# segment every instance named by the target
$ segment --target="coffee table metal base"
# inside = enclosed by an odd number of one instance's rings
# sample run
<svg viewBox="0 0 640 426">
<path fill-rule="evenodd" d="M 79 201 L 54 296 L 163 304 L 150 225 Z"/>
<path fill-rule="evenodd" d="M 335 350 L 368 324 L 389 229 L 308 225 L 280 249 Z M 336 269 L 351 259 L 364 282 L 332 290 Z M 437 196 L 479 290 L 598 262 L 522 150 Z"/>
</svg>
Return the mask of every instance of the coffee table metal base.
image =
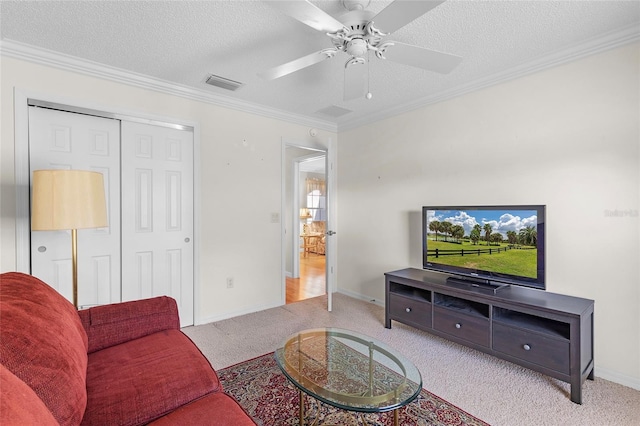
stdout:
<svg viewBox="0 0 640 426">
<path fill-rule="evenodd" d="M 299 425 L 304 426 L 305 411 L 304 400 L 305 393 L 299 389 Z M 399 408 L 393 409 L 394 422 L 394 426 L 399 426 Z M 317 421 L 317 418 L 314 424 L 315 425 Z M 318 404 L 321 403 L 317 400 Z"/>
<path fill-rule="evenodd" d="M 304 426 L 304 418 L 305 414 L 304 401 L 304 394 L 301 389 L 299 392 L 300 396 L 299 403 L 300 401 L 299 410 L 299 424 L 300 426 Z"/>
</svg>

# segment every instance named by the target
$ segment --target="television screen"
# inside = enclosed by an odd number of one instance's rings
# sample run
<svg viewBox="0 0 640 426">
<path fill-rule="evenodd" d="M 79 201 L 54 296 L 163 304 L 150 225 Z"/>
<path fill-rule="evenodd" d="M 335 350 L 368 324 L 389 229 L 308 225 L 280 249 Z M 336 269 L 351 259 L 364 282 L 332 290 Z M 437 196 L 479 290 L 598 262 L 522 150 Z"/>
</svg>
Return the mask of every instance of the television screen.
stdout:
<svg viewBox="0 0 640 426">
<path fill-rule="evenodd" d="M 423 207 L 423 268 L 463 276 L 482 281 L 522 285 L 541 289 L 545 289 L 544 235 L 545 215 L 545 206 L 539 205 L 527 206 L 455 206 Z"/>
</svg>

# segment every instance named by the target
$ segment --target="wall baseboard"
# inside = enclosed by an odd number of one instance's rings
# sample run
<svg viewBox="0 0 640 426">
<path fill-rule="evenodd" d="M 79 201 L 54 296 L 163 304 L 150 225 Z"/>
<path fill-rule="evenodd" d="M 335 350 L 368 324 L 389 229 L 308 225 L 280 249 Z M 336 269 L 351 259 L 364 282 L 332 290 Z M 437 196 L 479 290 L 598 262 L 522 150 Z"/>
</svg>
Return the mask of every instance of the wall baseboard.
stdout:
<svg viewBox="0 0 640 426">
<path fill-rule="evenodd" d="M 222 314 L 205 318 L 201 318 L 195 325 L 201 325 L 219 321 L 272 308 L 284 306 L 278 301 L 274 301 L 266 304 L 257 305 L 237 311 L 226 312 Z M 596 364 L 595 372 L 596 377 L 635 389 L 640 390 L 640 378 L 635 378 L 614 370 L 603 368 L 599 368 Z M 372 298 L 368 296 L 349 291 L 339 290 L 337 292 L 352 298 L 368 302 L 380 306 L 384 306 L 384 301 Z"/>
<path fill-rule="evenodd" d="M 613 382 L 638 390 L 640 390 L 640 378 L 635 378 L 624 374 L 617 371 L 604 368 L 598 368 L 596 364 L 595 372 L 595 376 L 599 378 Z"/>
<path fill-rule="evenodd" d="M 221 314 L 213 316 L 202 318 L 198 318 L 194 325 L 202 325 L 211 323 L 232 318 L 239 316 L 253 313 L 261 311 L 268 309 L 273 308 L 284 306 L 280 300 L 276 300 L 265 304 L 255 305 L 238 310 L 225 312 Z"/>
<path fill-rule="evenodd" d="M 341 289 L 338 289 L 337 292 L 341 294 L 343 294 L 352 298 L 365 301 L 371 303 L 384 307 L 384 301 L 382 300 L 374 299 L 370 297 L 353 292 Z"/>
</svg>

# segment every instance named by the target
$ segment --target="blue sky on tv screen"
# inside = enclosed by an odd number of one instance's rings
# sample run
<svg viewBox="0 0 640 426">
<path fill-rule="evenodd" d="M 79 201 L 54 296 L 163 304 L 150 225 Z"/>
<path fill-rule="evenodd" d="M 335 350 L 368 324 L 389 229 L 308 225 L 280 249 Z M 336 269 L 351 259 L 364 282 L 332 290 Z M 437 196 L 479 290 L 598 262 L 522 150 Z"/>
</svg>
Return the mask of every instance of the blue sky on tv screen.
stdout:
<svg viewBox="0 0 640 426">
<path fill-rule="evenodd" d="M 427 210 L 427 224 L 434 220 L 442 222 L 446 221 L 452 223 L 452 225 L 460 225 L 464 227 L 466 237 L 477 223 L 482 227 L 488 222 L 492 226 L 492 232 L 498 232 L 506 237 L 506 233 L 511 230 L 517 233 L 523 228 L 527 226 L 537 227 L 537 214 L 536 210 L 477 210 L 467 209 L 465 210 Z"/>
</svg>

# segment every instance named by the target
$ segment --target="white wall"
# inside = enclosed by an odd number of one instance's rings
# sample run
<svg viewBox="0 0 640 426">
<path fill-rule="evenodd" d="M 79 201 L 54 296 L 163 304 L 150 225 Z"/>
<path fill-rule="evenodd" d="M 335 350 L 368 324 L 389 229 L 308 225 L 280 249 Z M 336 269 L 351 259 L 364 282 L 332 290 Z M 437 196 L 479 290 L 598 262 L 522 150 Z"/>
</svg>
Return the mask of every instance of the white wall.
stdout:
<svg viewBox="0 0 640 426">
<path fill-rule="evenodd" d="M 596 302 L 596 374 L 640 388 L 640 231 L 638 221 L 640 189 L 638 44 L 634 44 L 344 133 L 340 133 L 338 142 L 339 290 L 383 301 L 383 272 L 421 264 L 420 207 L 424 204 L 494 204 L 539 203 L 547 205 L 548 291 L 593 298 Z M 271 213 L 281 210 L 281 138 L 306 141 L 309 137 L 306 127 L 4 57 L 0 64 L 0 272 L 16 269 L 13 88 L 80 100 L 86 103 L 197 122 L 200 126 L 200 237 L 195 238 L 200 250 L 198 318 L 202 323 L 280 303 L 281 279 L 280 224 L 270 223 Z M 320 131 L 313 143 L 337 137 L 333 133 Z M 636 212 L 633 216 L 607 216 L 606 211 Z M 235 277 L 235 289 L 226 290 L 227 276 Z"/>
<path fill-rule="evenodd" d="M 639 44 L 633 44 L 369 125 L 339 134 L 338 154 L 339 226 L 339 291 L 384 301 L 384 272 L 407 267 L 421 268 L 421 205 L 508 204 L 547 204 L 547 291 L 595 299 L 595 374 L 640 389 L 640 203 L 640 129 Z M 608 215 L 618 209 L 624 216 Z"/>
<path fill-rule="evenodd" d="M 310 138 L 307 127 L 126 85 L 14 59 L 3 57 L 1 61 L 0 112 L 1 122 L 0 141 L 0 217 L 0 272 L 16 270 L 14 147 L 14 89 L 68 99 L 108 110 L 112 107 L 121 111 L 175 118 L 179 120 L 198 123 L 200 131 L 200 155 L 196 157 L 201 172 L 200 177 L 200 229 L 194 239 L 200 250 L 199 284 L 196 289 L 196 322 L 206 322 L 281 304 L 283 276 L 281 269 L 281 224 L 271 222 L 271 213 L 281 214 L 281 189 L 282 137 L 305 142 Z M 336 137 L 335 133 L 319 130 L 313 144 Z M 234 289 L 226 289 L 226 277 L 234 277 Z"/>
</svg>

